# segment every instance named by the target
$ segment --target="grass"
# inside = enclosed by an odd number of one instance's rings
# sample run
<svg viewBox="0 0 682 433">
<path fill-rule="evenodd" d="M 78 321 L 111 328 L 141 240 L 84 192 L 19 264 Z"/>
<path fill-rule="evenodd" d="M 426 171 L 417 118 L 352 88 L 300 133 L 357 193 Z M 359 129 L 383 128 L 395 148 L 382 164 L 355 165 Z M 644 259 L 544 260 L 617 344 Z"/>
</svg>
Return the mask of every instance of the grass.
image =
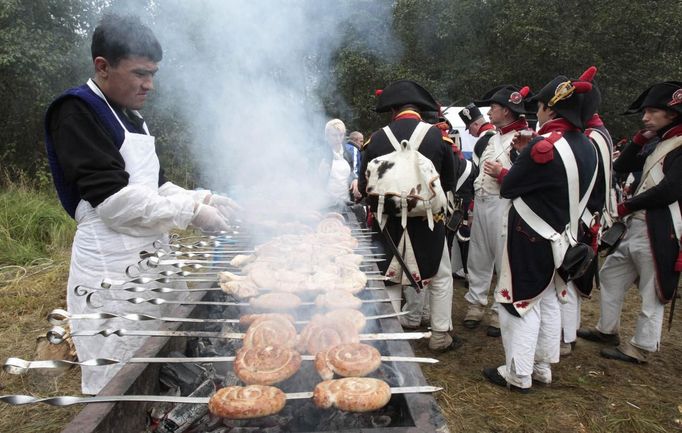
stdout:
<svg viewBox="0 0 682 433">
<path fill-rule="evenodd" d="M 670 332 L 664 329 L 661 349 L 647 365 L 634 365 L 601 359 L 598 344 L 579 340 L 574 353 L 553 367 L 554 383 L 549 387 L 535 387 L 532 394 L 522 396 L 491 385 L 480 376 L 482 367 L 499 365 L 505 360 L 500 339 L 485 337 L 485 325 L 470 331 L 460 324 L 465 311 L 464 289 L 458 280 L 455 287 L 453 315 L 455 332 L 465 340 L 464 346 L 455 352 L 439 355 L 440 364 L 422 366 L 428 383 L 445 388 L 435 395 L 452 432 L 557 432 L 602 433 L 615 432 L 658 433 L 682 431 L 682 337 L 679 314 Z M 0 193 L 0 361 L 13 357 L 35 359 L 37 338 L 44 335 L 50 326 L 45 319 L 52 309 L 65 307 L 66 283 L 68 272 L 69 250 L 75 224 L 61 209 L 53 196 L 33 191 L 25 185 L 14 185 Z M 54 433 L 60 431 L 83 406 L 57 408 L 43 405 L 13 406 L 0 404 L 0 433 Z M 30 394 L 43 396 L 80 395 L 80 371 L 74 367 L 58 378 L 35 371 L 25 377 L 0 373 L 0 394 Z M 632 331 L 639 312 L 639 300 L 636 290 L 629 290 L 621 322 L 623 335 L 626 339 Z M 583 321 L 586 326 L 595 325 L 599 312 L 599 290 L 592 300 L 583 303 Z M 418 355 L 432 356 L 423 341 L 413 344 Z"/>
<path fill-rule="evenodd" d="M 73 238 L 76 224 L 63 210 L 54 196 L 47 193 L 34 190 L 24 185 L 13 184 L 0 193 L 0 267 L 4 265 L 4 272 L 21 272 L 19 268 L 10 268 L 6 266 L 24 266 L 39 265 L 43 263 L 53 255 L 69 247 Z"/>
<path fill-rule="evenodd" d="M 429 384 L 445 387 L 436 397 L 452 431 L 521 433 L 530 432 L 562 432 L 606 433 L 614 432 L 657 433 L 682 431 L 682 352 L 682 335 L 678 318 L 669 333 L 665 327 L 662 337 L 661 351 L 654 354 L 648 365 L 637 365 L 607 360 L 599 356 L 600 345 L 579 339 L 574 353 L 553 366 L 554 381 L 550 387 L 534 386 L 532 394 L 520 395 L 489 384 L 481 375 L 481 368 L 503 364 L 504 356 L 501 340 L 485 336 L 486 323 L 474 330 L 465 329 L 460 323 L 467 307 L 463 297 L 466 291 L 460 283 L 456 281 L 453 313 L 455 332 L 466 341 L 457 351 L 438 356 L 440 364 L 421 367 Z M 621 323 L 622 338 L 630 338 L 639 311 L 639 298 L 636 290 L 630 289 L 627 295 Z M 599 316 L 599 291 L 595 291 L 593 299 L 583 303 L 583 322 L 585 326 L 594 326 Z M 418 355 L 432 356 L 423 341 L 413 344 Z"/>
<path fill-rule="evenodd" d="M 76 224 L 63 210 L 54 195 L 36 190 L 27 181 L 11 182 L 0 194 L 0 358 L 3 362 L 7 357 L 17 357 L 30 360 L 35 358 L 37 338 L 45 335 L 50 326 L 46 319 L 47 314 L 54 308 L 65 308 L 66 282 L 68 274 L 69 251 Z M 0 433 L 47 433 L 58 432 L 79 411 L 80 407 L 56 408 L 42 405 L 14 406 L 3 405 L 0 420 Z M 0 394 L 30 394 L 39 395 L 78 394 L 80 390 L 80 375 L 78 369 L 72 369 L 60 378 L 38 374 L 15 376 L 0 372 Z"/>
</svg>

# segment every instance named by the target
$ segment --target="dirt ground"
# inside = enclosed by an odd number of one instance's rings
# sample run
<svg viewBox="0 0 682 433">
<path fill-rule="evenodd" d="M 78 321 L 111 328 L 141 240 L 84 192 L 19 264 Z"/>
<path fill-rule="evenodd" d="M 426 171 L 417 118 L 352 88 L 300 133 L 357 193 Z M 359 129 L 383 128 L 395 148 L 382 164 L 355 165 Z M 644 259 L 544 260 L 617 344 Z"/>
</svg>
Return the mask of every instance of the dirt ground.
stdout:
<svg viewBox="0 0 682 433">
<path fill-rule="evenodd" d="M 422 368 L 429 383 L 445 388 L 436 397 L 447 419 L 452 432 L 663 432 L 682 431 L 682 324 L 677 313 L 671 332 L 666 331 L 669 308 L 667 308 L 660 352 L 656 353 L 647 365 L 636 365 L 602 358 L 599 354 L 601 345 L 580 339 L 571 355 L 552 367 L 554 378 L 551 386 L 534 386 L 531 394 L 523 395 L 490 384 L 481 374 L 482 368 L 501 365 L 505 362 L 501 339 L 486 336 L 486 322 L 473 331 L 460 325 L 467 306 L 463 298 L 466 291 L 461 281 L 455 281 L 453 318 L 455 333 L 464 339 L 464 345 L 457 350 L 438 357 L 441 363 Z M 621 337 L 631 338 L 639 308 L 639 297 L 634 287 L 628 293 L 622 316 Z M 595 326 L 599 315 L 599 291 L 594 291 L 593 299 L 583 303 L 583 325 Z M 415 352 L 425 356 L 429 353 L 425 343 L 415 343 Z"/>
<path fill-rule="evenodd" d="M 520 395 L 489 384 L 480 374 L 483 367 L 500 365 L 504 360 L 501 339 L 485 336 L 485 323 L 476 330 L 468 330 L 460 325 L 465 309 L 464 292 L 462 281 L 456 281 L 453 314 L 456 333 L 465 340 L 463 347 L 454 352 L 438 356 L 441 363 L 423 368 L 429 383 L 445 388 L 436 397 L 453 432 L 673 432 L 682 430 L 682 316 L 674 321 L 672 331 L 667 332 L 667 307 L 661 350 L 653 356 L 648 365 L 634 365 L 600 358 L 598 344 L 580 340 L 573 354 L 554 366 L 554 383 L 549 387 L 534 387 L 532 394 Z M 67 268 L 66 257 L 51 268 L 9 284 L 0 282 L 0 358 L 17 357 L 33 360 L 36 337 L 43 335 L 50 325 L 44 320 L 49 311 L 64 305 L 64 291 Z M 55 408 L 43 405 L 17 407 L 0 404 L 0 433 L 58 433 L 81 407 Z M 79 370 L 75 368 L 58 378 L 43 375 L 13 376 L 0 372 L 0 394 L 78 395 L 80 379 Z M 622 336 L 630 338 L 639 309 L 639 300 L 636 290 L 629 290 L 622 320 Z M 599 294 L 596 290 L 593 300 L 583 303 L 583 324 L 595 325 L 599 313 L 598 300 Z M 417 353 L 430 357 L 425 341 L 414 344 Z"/>
</svg>

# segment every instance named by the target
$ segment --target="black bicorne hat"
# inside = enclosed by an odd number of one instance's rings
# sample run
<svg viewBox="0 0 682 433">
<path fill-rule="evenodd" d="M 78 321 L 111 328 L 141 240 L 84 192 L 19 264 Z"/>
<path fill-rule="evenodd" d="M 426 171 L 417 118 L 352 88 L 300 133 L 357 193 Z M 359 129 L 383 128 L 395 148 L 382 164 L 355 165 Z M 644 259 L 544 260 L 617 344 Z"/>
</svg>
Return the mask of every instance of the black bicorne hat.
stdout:
<svg viewBox="0 0 682 433">
<path fill-rule="evenodd" d="M 592 90 L 587 94 L 585 103 L 583 107 L 583 112 L 582 117 L 585 123 L 595 114 L 597 113 L 602 99 L 600 90 L 594 81 L 594 78 L 597 72 L 597 68 L 594 66 L 590 66 L 577 80 L 589 82 L 592 84 Z"/>
<path fill-rule="evenodd" d="M 440 106 L 430 93 L 419 84 L 411 80 L 399 80 L 390 84 L 382 90 L 377 92 L 378 99 L 375 112 L 387 112 L 396 107 L 400 107 L 406 105 L 413 105 L 417 107 L 422 111 L 440 111 Z"/>
<path fill-rule="evenodd" d="M 514 85 L 500 85 L 488 91 L 481 99 L 474 102 L 476 106 L 490 106 L 491 103 L 496 103 L 506 107 L 518 115 L 533 112 L 533 108 L 531 100 L 532 94 L 529 87 L 526 86 L 522 88 Z"/>
<path fill-rule="evenodd" d="M 480 110 L 474 103 L 470 103 L 458 113 L 460 117 L 464 123 L 467 130 L 473 122 L 483 117 L 483 116 Z"/>
<path fill-rule="evenodd" d="M 581 129 L 585 129 L 585 123 L 593 116 L 594 112 L 588 114 L 594 105 L 590 100 L 590 93 L 593 88 L 591 82 L 576 80 L 573 81 L 562 75 L 555 78 L 543 87 L 538 94 L 533 97 L 534 101 L 543 103 L 546 107 L 550 108 L 575 126 Z"/>
<path fill-rule="evenodd" d="M 652 85 L 641 94 L 638 97 L 623 114 L 633 114 L 641 111 L 648 107 L 664 109 L 674 111 L 682 114 L 682 82 L 676 81 L 667 81 Z"/>
</svg>

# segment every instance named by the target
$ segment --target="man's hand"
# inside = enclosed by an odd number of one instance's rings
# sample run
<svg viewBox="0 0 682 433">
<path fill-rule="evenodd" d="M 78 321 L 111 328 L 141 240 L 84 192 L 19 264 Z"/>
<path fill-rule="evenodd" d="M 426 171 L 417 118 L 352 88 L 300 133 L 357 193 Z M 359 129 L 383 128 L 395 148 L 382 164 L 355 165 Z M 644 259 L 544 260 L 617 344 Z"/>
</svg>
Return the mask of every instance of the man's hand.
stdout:
<svg viewBox="0 0 682 433">
<path fill-rule="evenodd" d="M 527 130 L 523 130 L 521 131 L 517 131 L 512 139 L 511 146 L 515 149 L 520 152 L 537 134 L 533 131 Z"/>
<path fill-rule="evenodd" d="M 351 183 L 349 190 L 352 191 L 355 200 L 359 200 L 362 196 L 358 188 L 358 180 L 354 179 Z"/>
<path fill-rule="evenodd" d="M 233 200 L 228 197 L 216 194 L 212 194 L 207 204 L 217 209 L 222 215 L 225 219 L 229 219 L 233 217 L 238 212 L 243 209 Z"/>
<path fill-rule="evenodd" d="M 496 161 L 485 161 L 484 166 L 484 173 L 495 178 L 497 178 L 501 172 L 503 167 L 502 164 Z"/>
<path fill-rule="evenodd" d="M 229 229 L 229 227 L 225 219 L 219 210 L 213 206 L 202 204 L 197 204 L 191 224 L 195 227 L 205 231 L 225 231 Z"/>
<path fill-rule="evenodd" d="M 633 136 L 632 141 L 636 144 L 642 146 L 648 142 L 654 137 L 655 137 L 657 132 L 644 129 L 639 131 Z"/>
</svg>

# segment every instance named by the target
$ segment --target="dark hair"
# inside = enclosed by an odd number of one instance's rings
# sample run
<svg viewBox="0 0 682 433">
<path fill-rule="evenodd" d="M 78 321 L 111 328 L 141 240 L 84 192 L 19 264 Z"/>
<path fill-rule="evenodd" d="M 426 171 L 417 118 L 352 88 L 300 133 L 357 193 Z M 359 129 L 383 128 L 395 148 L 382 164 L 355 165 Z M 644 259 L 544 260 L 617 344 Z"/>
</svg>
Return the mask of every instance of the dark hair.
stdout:
<svg viewBox="0 0 682 433">
<path fill-rule="evenodd" d="M 95 29 L 92 40 L 91 51 L 93 60 L 100 56 L 106 58 L 115 67 L 120 60 L 132 56 L 145 57 L 155 62 L 160 62 L 163 54 L 161 46 L 150 28 L 143 24 L 137 16 L 121 16 L 113 14 L 105 14 Z"/>
</svg>

